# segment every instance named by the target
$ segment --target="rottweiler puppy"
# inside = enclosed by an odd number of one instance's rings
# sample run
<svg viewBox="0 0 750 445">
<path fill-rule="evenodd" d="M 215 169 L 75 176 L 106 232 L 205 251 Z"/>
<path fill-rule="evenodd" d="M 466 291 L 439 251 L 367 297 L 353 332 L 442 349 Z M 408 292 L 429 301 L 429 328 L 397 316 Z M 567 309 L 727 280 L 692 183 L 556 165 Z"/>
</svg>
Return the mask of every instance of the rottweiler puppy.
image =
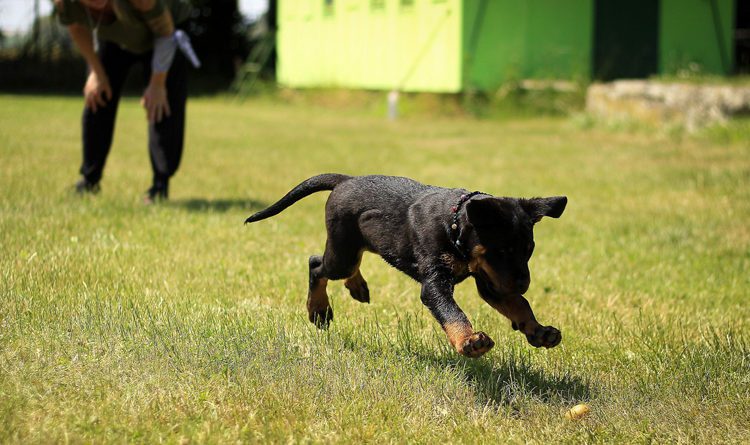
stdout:
<svg viewBox="0 0 750 445">
<path fill-rule="evenodd" d="M 246 224 L 276 215 L 297 201 L 315 192 L 331 190 L 325 209 L 327 239 L 324 254 L 309 257 L 309 289 L 307 303 L 309 320 L 321 328 L 326 328 L 334 317 L 326 290 L 328 280 L 343 280 L 353 299 L 368 303 L 370 299 L 368 286 L 359 269 L 363 251 L 375 252 L 391 265 L 421 283 L 421 300 L 441 325 L 451 344 L 458 353 L 470 357 L 480 357 L 494 346 L 493 340 L 484 332 L 476 331 L 453 298 L 454 286 L 470 276 L 474 277 L 479 295 L 490 305 L 511 321 L 512 328 L 523 333 L 532 346 L 550 348 L 559 344 L 562 338 L 559 329 L 538 323 L 528 302 L 523 296 L 530 284 L 529 260 L 534 250 L 533 227 L 544 216 L 559 218 L 568 202 L 565 196 L 525 199 L 498 197 L 483 193 L 425 185 L 408 178 L 376 175 L 355 177 L 339 174 L 322 174 L 303 181 L 273 205 L 247 218 Z"/>
</svg>

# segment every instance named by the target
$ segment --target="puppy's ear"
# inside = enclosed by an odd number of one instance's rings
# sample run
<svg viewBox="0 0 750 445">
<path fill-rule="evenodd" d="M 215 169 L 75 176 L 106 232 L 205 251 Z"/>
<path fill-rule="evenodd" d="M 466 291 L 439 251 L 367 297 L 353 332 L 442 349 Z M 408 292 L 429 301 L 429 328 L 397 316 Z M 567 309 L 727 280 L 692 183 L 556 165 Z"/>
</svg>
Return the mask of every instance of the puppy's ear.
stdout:
<svg viewBox="0 0 750 445">
<path fill-rule="evenodd" d="M 467 216 L 469 221 L 473 226 L 478 227 L 503 224 L 509 217 L 507 205 L 498 198 L 490 197 L 476 198 L 467 202 L 466 207 Z"/>
<path fill-rule="evenodd" d="M 559 218 L 565 209 L 567 202 L 567 197 L 563 196 L 558 196 L 554 197 L 542 198 L 520 199 L 521 206 L 531 218 L 534 223 L 540 221 L 542 217 L 546 216 L 555 218 Z"/>
</svg>

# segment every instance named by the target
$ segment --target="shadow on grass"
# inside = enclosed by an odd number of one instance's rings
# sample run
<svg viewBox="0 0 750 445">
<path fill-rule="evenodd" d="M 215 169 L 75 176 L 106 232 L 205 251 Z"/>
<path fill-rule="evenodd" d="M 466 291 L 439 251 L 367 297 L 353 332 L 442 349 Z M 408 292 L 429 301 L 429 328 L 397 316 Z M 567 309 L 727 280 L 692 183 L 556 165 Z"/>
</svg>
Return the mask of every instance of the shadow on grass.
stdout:
<svg viewBox="0 0 750 445">
<path fill-rule="evenodd" d="M 240 210 L 252 213 L 267 207 L 267 203 L 251 199 L 215 199 L 193 198 L 186 198 L 188 199 L 169 200 L 169 206 L 180 208 L 193 212 L 219 212 L 238 211 Z"/>
<path fill-rule="evenodd" d="M 475 390 L 479 402 L 484 405 L 516 407 L 526 401 L 535 400 L 550 405 L 568 406 L 574 402 L 590 400 L 597 392 L 589 378 L 579 376 L 567 370 L 564 364 L 552 364 L 551 370 L 537 361 L 533 349 L 526 345 L 510 345 L 506 348 L 497 347 L 486 356 L 476 359 L 460 356 L 446 343 L 443 332 L 433 328 L 433 336 L 425 336 L 418 334 L 425 329 L 426 318 L 406 314 L 398 319 L 398 326 L 395 332 L 380 325 L 377 319 L 358 327 L 357 331 L 339 331 L 344 346 L 354 351 L 368 350 L 373 355 L 383 354 L 388 348 L 396 356 L 413 363 L 414 369 L 422 369 L 426 367 L 442 369 L 454 374 Z M 562 354 L 566 351 L 555 351 Z"/>
<path fill-rule="evenodd" d="M 476 389 L 482 403 L 488 403 L 498 405 L 513 405 L 519 401 L 533 399 L 549 404 L 559 404 L 583 401 L 591 398 L 591 388 L 589 383 L 576 376 L 569 374 L 557 375 L 538 368 L 524 360 L 523 354 L 510 354 L 503 357 L 501 361 L 475 360 L 459 357 L 438 359 L 437 362 L 448 366 L 460 372 L 464 379 Z"/>
<path fill-rule="evenodd" d="M 483 404 L 511 406 L 522 400 L 534 399 L 549 404 L 568 404 L 574 402 L 589 400 L 593 394 L 589 381 L 568 373 L 559 374 L 548 372 L 529 362 L 531 357 L 522 351 L 511 350 L 493 360 L 483 359 L 471 359 L 439 353 L 435 355 L 419 354 L 419 360 L 455 371 L 469 384 L 477 390 L 477 394 Z"/>
</svg>

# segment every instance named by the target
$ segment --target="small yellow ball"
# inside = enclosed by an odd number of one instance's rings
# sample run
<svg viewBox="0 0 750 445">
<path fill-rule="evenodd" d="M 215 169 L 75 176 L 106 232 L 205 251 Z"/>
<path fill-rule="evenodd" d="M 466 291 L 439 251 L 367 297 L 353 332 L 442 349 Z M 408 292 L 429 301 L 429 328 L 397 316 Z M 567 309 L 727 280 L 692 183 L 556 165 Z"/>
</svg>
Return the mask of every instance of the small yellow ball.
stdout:
<svg viewBox="0 0 750 445">
<path fill-rule="evenodd" d="M 585 404 L 578 404 L 570 409 L 565 413 L 565 417 L 570 420 L 578 420 L 584 417 L 590 413 L 590 409 L 589 405 Z"/>
</svg>

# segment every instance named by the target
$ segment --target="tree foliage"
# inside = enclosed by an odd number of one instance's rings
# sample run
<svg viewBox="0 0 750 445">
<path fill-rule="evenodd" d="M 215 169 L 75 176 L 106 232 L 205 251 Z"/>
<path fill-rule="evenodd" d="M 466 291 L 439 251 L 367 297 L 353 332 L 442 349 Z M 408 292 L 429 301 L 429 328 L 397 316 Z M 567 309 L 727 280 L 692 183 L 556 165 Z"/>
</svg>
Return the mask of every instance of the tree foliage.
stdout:
<svg viewBox="0 0 750 445">
<path fill-rule="evenodd" d="M 4 89 L 48 87 L 80 88 L 81 76 L 85 69 L 82 59 L 75 51 L 67 31 L 60 25 L 54 14 L 47 16 L 37 16 L 28 31 L 23 35 L 13 39 L 6 39 L 0 33 L 0 65 L 15 69 L 3 69 L 0 79 Z M 191 35 L 195 50 L 202 62 L 202 68 L 193 73 L 194 84 L 210 89 L 227 87 L 232 80 L 236 69 L 248 54 L 251 45 L 250 30 L 253 24 L 241 15 L 237 0 L 190 0 L 194 7 L 191 17 L 180 26 Z M 41 74 L 55 72 L 57 79 L 51 80 L 48 75 Z M 24 73 L 24 77 L 15 79 L 17 73 Z M 61 71 L 59 67 L 64 65 L 68 68 Z M 71 79 L 61 79 L 62 75 Z M 33 72 L 40 72 L 36 77 Z"/>
</svg>

